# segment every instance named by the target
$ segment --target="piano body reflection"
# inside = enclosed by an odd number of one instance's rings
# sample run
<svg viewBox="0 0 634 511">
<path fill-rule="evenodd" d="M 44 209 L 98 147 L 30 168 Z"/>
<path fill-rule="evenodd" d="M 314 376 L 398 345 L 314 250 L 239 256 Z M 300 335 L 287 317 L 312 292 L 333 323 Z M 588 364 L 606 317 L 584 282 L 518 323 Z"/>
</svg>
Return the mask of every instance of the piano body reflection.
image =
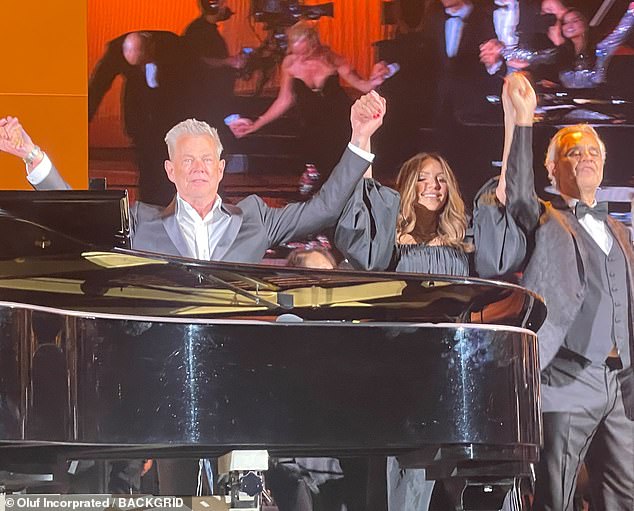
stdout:
<svg viewBox="0 0 634 511">
<path fill-rule="evenodd" d="M 240 449 L 267 449 L 272 455 L 337 456 L 368 454 L 398 455 L 405 466 L 427 466 L 431 477 L 500 478 L 525 474 L 538 457 L 541 435 L 536 331 L 545 317 L 545 307 L 537 295 L 515 285 L 478 279 L 406 274 L 291 269 L 269 266 L 206 262 L 132 251 L 120 247 L 104 250 L 7 212 L 0 219 L 4 245 L 0 266 L 0 459 L 13 462 L 59 458 L 213 456 Z"/>
</svg>

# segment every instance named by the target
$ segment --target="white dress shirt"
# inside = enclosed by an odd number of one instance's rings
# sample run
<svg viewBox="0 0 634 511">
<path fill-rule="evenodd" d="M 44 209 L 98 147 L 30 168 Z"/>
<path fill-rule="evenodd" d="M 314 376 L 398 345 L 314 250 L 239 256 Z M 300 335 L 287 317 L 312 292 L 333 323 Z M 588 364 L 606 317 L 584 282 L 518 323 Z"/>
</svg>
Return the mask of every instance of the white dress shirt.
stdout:
<svg viewBox="0 0 634 511">
<path fill-rule="evenodd" d="M 581 225 L 597 244 L 607 256 L 612 248 L 613 238 L 606 222 L 600 220 L 589 214 L 585 214 L 582 218 L 578 219 Z M 565 198 L 568 205 L 574 211 L 579 200 L 574 198 Z M 595 200 L 591 207 L 596 206 L 597 202 Z"/>
<path fill-rule="evenodd" d="M 455 11 L 449 9 L 445 9 L 446 14 L 450 16 L 445 22 L 445 45 L 447 56 L 451 58 L 457 55 L 461 40 L 464 21 L 471 13 L 473 9 L 473 5 L 469 4 L 465 4 L 463 7 Z"/>
<path fill-rule="evenodd" d="M 179 227 L 188 247 L 190 257 L 202 260 L 212 260 L 214 250 L 222 238 L 230 222 L 230 215 L 221 209 L 222 201 L 221 196 L 217 196 L 211 209 L 204 218 L 201 218 L 197 211 L 177 194 L 176 211 L 176 217 Z"/>
<path fill-rule="evenodd" d="M 47 178 L 52 168 L 52 164 L 47 154 L 43 152 L 43 158 L 41 162 L 29 172 L 27 167 L 27 180 L 34 186 L 38 185 Z"/>
<path fill-rule="evenodd" d="M 149 88 L 155 89 L 159 87 L 158 76 L 158 67 L 154 62 L 150 62 L 145 65 L 145 74 L 146 82 Z"/>
</svg>

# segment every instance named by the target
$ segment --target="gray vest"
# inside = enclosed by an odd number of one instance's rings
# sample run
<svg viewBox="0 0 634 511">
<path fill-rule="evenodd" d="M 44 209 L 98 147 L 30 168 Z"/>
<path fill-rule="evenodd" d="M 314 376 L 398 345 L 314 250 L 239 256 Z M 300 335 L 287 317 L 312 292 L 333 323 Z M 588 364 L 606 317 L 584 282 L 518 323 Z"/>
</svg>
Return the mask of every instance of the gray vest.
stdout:
<svg viewBox="0 0 634 511">
<path fill-rule="evenodd" d="M 615 344 L 618 348 L 624 367 L 630 366 L 629 342 L 630 338 L 629 323 L 629 306 L 627 269 L 625 256 L 616 239 L 614 238 L 610 252 L 607 256 L 582 227 L 579 231 L 578 242 L 582 244 L 587 257 L 583 261 L 586 287 L 584 300 L 565 338 L 563 346 L 582 355 L 594 363 L 602 363 Z"/>
</svg>

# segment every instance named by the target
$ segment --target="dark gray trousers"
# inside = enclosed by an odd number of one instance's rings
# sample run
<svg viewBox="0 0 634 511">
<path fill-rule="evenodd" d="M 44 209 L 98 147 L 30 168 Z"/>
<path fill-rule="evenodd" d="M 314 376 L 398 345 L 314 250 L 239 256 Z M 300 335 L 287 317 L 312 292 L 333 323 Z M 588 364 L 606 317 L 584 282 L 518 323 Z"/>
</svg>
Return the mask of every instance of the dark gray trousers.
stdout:
<svg viewBox="0 0 634 511">
<path fill-rule="evenodd" d="M 617 377 L 618 372 L 601 365 L 592 365 L 572 375 L 561 372 L 548 373 L 548 379 L 542 387 L 544 396 L 545 410 L 543 414 L 544 432 L 544 446 L 538 466 L 534 510 L 569 511 L 573 509 L 573 499 L 580 466 L 585 460 L 590 479 L 593 511 L 632 511 L 634 507 L 634 423 L 625 416 L 621 389 Z M 561 411 L 551 411 L 560 394 Z"/>
</svg>

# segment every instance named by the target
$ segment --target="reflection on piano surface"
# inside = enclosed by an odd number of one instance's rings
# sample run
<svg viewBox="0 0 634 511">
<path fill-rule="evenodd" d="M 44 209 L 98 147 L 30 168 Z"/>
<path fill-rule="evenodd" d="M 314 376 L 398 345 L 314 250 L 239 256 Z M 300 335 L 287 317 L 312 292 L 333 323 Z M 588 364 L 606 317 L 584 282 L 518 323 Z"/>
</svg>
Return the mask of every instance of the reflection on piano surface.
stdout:
<svg viewBox="0 0 634 511">
<path fill-rule="evenodd" d="M 469 278 L 404 274 L 310 270 L 206 262 L 90 245 L 7 213 L 0 217 L 2 237 L 19 237 L 26 253 L 0 252 L 0 456 L 7 461 L 39 460 L 58 455 L 69 457 L 209 456 L 237 449 L 267 449 L 276 455 L 337 455 L 371 453 L 399 455 L 408 466 L 427 466 L 435 477 L 505 477 L 529 473 L 529 464 L 537 460 L 541 437 L 536 331 L 544 319 L 545 309 L 539 297 L 515 285 Z M 285 313 L 300 317 L 302 322 L 277 321 Z"/>
</svg>

